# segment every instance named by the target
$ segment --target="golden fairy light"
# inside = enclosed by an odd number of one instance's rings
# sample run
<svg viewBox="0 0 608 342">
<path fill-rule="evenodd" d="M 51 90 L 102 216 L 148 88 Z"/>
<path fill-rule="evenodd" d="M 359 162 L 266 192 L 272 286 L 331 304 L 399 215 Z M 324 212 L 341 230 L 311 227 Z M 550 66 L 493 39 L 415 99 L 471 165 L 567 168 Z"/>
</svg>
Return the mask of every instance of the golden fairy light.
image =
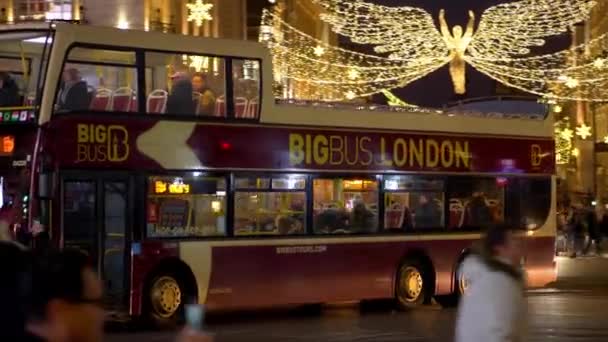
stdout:
<svg viewBox="0 0 608 342">
<path fill-rule="evenodd" d="M 568 120 L 560 120 L 555 123 L 555 132 L 554 136 L 555 142 L 555 149 L 556 163 L 561 165 L 564 164 L 568 164 L 572 155 L 572 139 L 574 135 L 574 131 L 569 128 L 569 124 Z"/>
<path fill-rule="evenodd" d="M 204 3 L 203 0 L 197 0 L 193 3 L 186 4 L 189 13 L 188 14 L 187 21 L 194 21 L 197 26 L 201 26 L 205 20 L 209 21 L 213 19 L 209 11 L 213 8 L 213 4 L 209 3 Z"/>
<path fill-rule="evenodd" d="M 273 28 L 259 39 L 270 48 L 275 66 L 287 80 L 306 85 L 320 98 L 339 100 L 354 92 L 357 98 L 404 86 L 448 64 L 456 93 L 465 93 L 465 64 L 469 65 L 506 85 L 551 99 L 599 101 L 608 101 L 608 68 L 602 68 L 598 59 L 572 63 L 572 56 L 587 51 L 600 51 L 608 48 L 608 34 L 601 35 L 585 44 L 551 54 L 530 56 L 531 50 L 544 44 L 547 37 L 567 32 L 571 26 L 587 19 L 596 1 L 590 0 L 527 0 L 501 4 L 483 11 L 475 31 L 475 14 L 470 12 L 467 27 L 455 26 L 450 30 L 443 10 L 438 14 L 439 28 L 435 23 L 433 16 L 423 9 L 408 6 L 392 7 L 379 5 L 359 0 L 311 0 L 324 8 L 325 12 L 321 17 L 336 33 L 349 37 L 355 43 L 373 45 L 377 55 L 359 53 L 327 44 L 296 29 L 281 19 L 279 13 L 264 12 L 261 26 Z M 356 70 L 358 77 L 351 77 L 350 70 Z"/>
<path fill-rule="evenodd" d="M 315 55 L 320 57 L 321 56 L 325 53 L 325 48 L 319 45 L 318 45 L 313 48 L 313 50 Z"/>
<path fill-rule="evenodd" d="M 572 129 L 568 128 L 563 128 L 559 133 L 560 137 L 567 140 L 572 140 L 572 139 L 574 136 L 574 132 Z"/>
<path fill-rule="evenodd" d="M 585 123 L 581 123 L 577 128 L 576 126 L 576 135 L 580 137 L 582 139 L 586 139 L 592 135 L 592 131 L 591 127 L 586 125 Z"/>
</svg>

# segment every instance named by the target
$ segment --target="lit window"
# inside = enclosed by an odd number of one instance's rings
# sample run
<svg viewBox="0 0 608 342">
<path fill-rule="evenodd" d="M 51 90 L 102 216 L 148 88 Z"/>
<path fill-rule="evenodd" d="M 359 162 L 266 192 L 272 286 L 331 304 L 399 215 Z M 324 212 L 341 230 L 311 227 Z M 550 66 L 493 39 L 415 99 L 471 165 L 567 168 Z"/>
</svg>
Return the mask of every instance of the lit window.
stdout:
<svg viewBox="0 0 608 342">
<path fill-rule="evenodd" d="M 224 178 L 187 176 L 181 177 L 155 176 L 148 179 L 148 198 L 146 212 L 148 237 L 189 237 L 220 236 L 225 235 L 226 184 Z"/>
<path fill-rule="evenodd" d="M 422 231 L 434 229 L 443 228 L 444 224 L 444 185 L 442 180 L 425 178 L 418 176 L 394 176 L 388 177 L 384 180 L 385 197 L 384 228 L 390 232 L 411 231 Z"/>
<path fill-rule="evenodd" d="M 237 177 L 235 183 L 236 187 L 235 198 L 235 235 L 239 236 L 248 235 L 292 235 L 305 233 L 306 199 L 305 187 L 306 183 L 306 177 L 297 175 L 283 175 L 270 178 L 248 177 Z"/>
<path fill-rule="evenodd" d="M 314 207 L 314 229 L 316 234 L 334 234 L 373 233 L 377 231 L 378 225 L 378 181 L 366 179 L 346 179 L 336 178 L 334 179 L 315 179 L 313 183 Z"/>
</svg>

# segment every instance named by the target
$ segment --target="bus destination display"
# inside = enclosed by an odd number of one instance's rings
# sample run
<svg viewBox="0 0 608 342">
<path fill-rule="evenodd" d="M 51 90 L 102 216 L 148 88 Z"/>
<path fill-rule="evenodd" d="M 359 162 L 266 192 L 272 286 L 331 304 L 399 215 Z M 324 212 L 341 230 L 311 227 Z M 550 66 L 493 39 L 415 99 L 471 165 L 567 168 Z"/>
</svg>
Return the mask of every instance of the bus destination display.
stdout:
<svg viewBox="0 0 608 342">
<path fill-rule="evenodd" d="M 0 109 L 0 124 L 9 123 L 14 123 L 35 122 L 35 114 L 33 110 L 4 110 Z"/>
</svg>

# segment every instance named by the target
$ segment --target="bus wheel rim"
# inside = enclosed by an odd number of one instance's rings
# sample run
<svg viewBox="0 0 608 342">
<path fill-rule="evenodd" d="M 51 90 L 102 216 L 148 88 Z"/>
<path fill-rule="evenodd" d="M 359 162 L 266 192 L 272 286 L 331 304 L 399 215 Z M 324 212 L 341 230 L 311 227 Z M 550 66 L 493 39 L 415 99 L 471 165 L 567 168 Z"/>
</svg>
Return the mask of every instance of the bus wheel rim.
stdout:
<svg viewBox="0 0 608 342">
<path fill-rule="evenodd" d="M 413 302 L 417 301 L 421 294 L 423 289 L 423 280 L 421 272 L 416 268 L 411 266 L 407 266 L 403 271 L 402 276 L 402 287 L 404 291 L 405 296 L 404 300 L 408 302 Z"/>
<path fill-rule="evenodd" d="M 168 318 L 175 314 L 181 303 L 182 294 L 178 282 L 172 277 L 168 276 L 164 276 L 157 279 L 153 284 L 151 288 L 151 302 L 156 314 L 163 318 Z"/>
<path fill-rule="evenodd" d="M 461 264 L 458 268 L 457 275 L 457 279 L 459 290 L 461 294 L 465 294 L 467 291 L 470 285 L 468 280 L 464 275 L 462 271 L 462 266 Z"/>
</svg>

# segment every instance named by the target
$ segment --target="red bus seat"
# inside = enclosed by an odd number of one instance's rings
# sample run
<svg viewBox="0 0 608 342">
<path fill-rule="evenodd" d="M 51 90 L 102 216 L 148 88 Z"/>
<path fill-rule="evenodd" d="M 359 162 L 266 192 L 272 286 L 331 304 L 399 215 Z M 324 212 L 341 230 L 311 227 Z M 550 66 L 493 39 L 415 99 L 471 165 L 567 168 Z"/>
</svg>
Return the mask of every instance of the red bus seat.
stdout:
<svg viewBox="0 0 608 342">
<path fill-rule="evenodd" d="M 110 89 L 104 88 L 100 88 L 96 90 L 92 100 L 90 104 L 89 109 L 99 111 L 106 111 L 110 109 L 112 102 L 112 97 L 113 93 Z"/>
<path fill-rule="evenodd" d="M 134 92 L 131 88 L 125 87 L 121 87 L 114 91 L 112 98 L 112 111 L 123 112 L 128 112 L 131 108 L 131 104 L 133 101 L 134 96 Z"/>
<path fill-rule="evenodd" d="M 215 110 L 215 116 L 226 116 L 225 111 L 226 111 L 225 108 L 226 104 L 225 103 L 225 97 L 223 94 L 216 99 Z"/>
<path fill-rule="evenodd" d="M 167 91 L 160 89 L 156 89 L 149 94 L 147 99 L 146 108 L 146 113 L 154 113 L 161 114 L 165 113 L 168 95 Z"/>
<path fill-rule="evenodd" d="M 255 98 L 248 101 L 247 108 L 245 112 L 245 116 L 243 117 L 250 118 L 256 118 L 258 111 L 259 99 Z"/>
<path fill-rule="evenodd" d="M 235 113 L 235 117 L 238 118 L 242 118 L 246 117 L 246 115 L 248 103 L 247 99 L 243 97 L 237 97 L 235 100 L 235 109 L 234 107 Z"/>
</svg>

